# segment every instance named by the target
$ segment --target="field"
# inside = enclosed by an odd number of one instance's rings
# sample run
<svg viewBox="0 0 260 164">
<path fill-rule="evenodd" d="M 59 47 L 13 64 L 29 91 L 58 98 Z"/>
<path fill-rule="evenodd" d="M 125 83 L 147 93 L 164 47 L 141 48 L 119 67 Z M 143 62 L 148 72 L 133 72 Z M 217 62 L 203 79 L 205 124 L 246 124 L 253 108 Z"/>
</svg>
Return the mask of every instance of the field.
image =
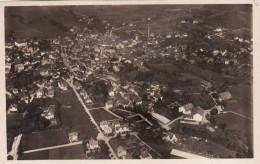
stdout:
<svg viewBox="0 0 260 164">
<path fill-rule="evenodd" d="M 109 113 L 103 109 L 92 109 L 94 110 L 90 110 L 91 115 L 93 116 L 95 120 L 98 124 L 102 121 L 106 120 L 110 120 L 117 119 L 117 118 Z"/>
<path fill-rule="evenodd" d="M 18 132 L 20 126 L 23 115 L 24 114 L 7 114 L 7 146 L 8 152 L 11 148 L 12 142 L 13 141 L 13 137 L 14 137 L 18 134 L 19 130 Z"/>
<path fill-rule="evenodd" d="M 135 122 L 143 119 L 139 116 L 135 116 L 135 117 L 128 118 L 132 121 Z"/>
<path fill-rule="evenodd" d="M 252 135 L 253 129 L 253 122 L 245 118 L 239 116 L 232 113 L 229 113 L 225 114 L 218 115 L 215 117 L 217 122 L 218 123 L 226 123 L 227 127 L 227 129 L 232 130 L 240 130 L 246 133 L 251 133 Z"/>
<path fill-rule="evenodd" d="M 59 104 L 70 104 L 71 108 L 70 109 L 60 108 L 60 112 L 61 124 L 62 128 L 67 130 L 69 132 L 78 132 L 79 134 L 79 139 L 82 140 L 86 138 L 92 138 L 90 137 L 96 138 L 97 134 L 97 131 L 94 125 L 90 120 L 89 116 L 85 112 L 83 108 L 77 98 L 75 94 L 71 89 L 70 91 L 66 92 L 56 92 L 56 98 Z"/>
<path fill-rule="evenodd" d="M 172 64 L 149 64 L 149 68 L 150 67 L 153 69 L 162 70 L 160 71 L 165 71 L 169 72 L 178 71 L 178 68 Z"/>
<path fill-rule="evenodd" d="M 250 102 L 240 101 L 235 100 L 231 100 L 226 103 L 227 105 L 227 107 L 225 109 L 228 111 L 232 111 L 242 115 L 248 117 L 252 119 L 253 117 L 253 108 L 251 103 Z"/>
<path fill-rule="evenodd" d="M 22 154 L 19 158 L 19 160 L 23 160 L 46 159 L 84 159 L 86 158 L 82 144 L 78 145 L 77 145 L 65 147 L 54 149 L 42 151 L 25 154 Z"/>
<path fill-rule="evenodd" d="M 125 112 L 120 110 L 114 109 L 110 110 L 117 115 L 121 117 L 126 117 L 130 115 L 132 115 L 128 112 Z"/>
<path fill-rule="evenodd" d="M 228 101 L 227 104 L 226 110 L 229 110 L 240 114 L 250 118 L 253 118 L 253 100 L 252 87 L 244 85 L 237 85 L 239 86 L 234 86 L 230 88 L 229 87 L 229 92 L 230 92 L 233 98 L 233 100 Z"/>
<path fill-rule="evenodd" d="M 56 130 L 52 130 L 39 132 L 28 134 L 24 134 L 22 138 L 21 143 L 20 145 L 22 150 L 29 150 L 41 148 L 53 146 L 65 144 L 69 143 L 68 137 L 66 132 L 67 131 L 58 129 Z"/>
<path fill-rule="evenodd" d="M 227 158 L 234 158 L 236 157 L 236 153 L 220 145 L 210 141 L 206 142 L 205 141 L 189 139 L 190 140 L 186 140 L 182 146 L 177 146 L 182 148 L 180 149 L 182 150 L 197 154 L 206 155 L 208 156 L 212 154 L 216 157 Z"/>
</svg>

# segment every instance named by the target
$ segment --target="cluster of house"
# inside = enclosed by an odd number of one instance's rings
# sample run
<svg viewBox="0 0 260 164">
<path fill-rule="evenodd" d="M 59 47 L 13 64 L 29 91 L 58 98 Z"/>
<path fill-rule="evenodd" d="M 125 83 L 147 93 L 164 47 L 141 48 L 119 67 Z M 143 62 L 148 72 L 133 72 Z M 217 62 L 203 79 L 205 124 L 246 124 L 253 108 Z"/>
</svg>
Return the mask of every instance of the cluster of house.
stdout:
<svg viewBox="0 0 260 164">
<path fill-rule="evenodd" d="M 147 94 L 148 94 L 147 98 L 152 101 L 155 102 L 159 100 L 157 99 L 161 99 L 162 101 L 163 97 L 160 93 L 161 89 L 160 83 L 157 81 L 152 82 L 150 85 L 151 86 L 147 88 Z M 152 108 L 152 105 L 151 106 Z"/>
<path fill-rule="evenodd" d="M 106 136 L 107 135 L 113 135 L 113 133 L 116 134 L 125 134 L 125 133 L 130 131 L 129 125 L 126 123 L 121 122 L 120 120 L 116 120 L 110 121 L 104 120 L 106 121 L 101 121 L 100 123 L 100 127 Z"/>
<path fill-rule="evenodd" d="M 56 106 L 54 105 L 50 105 L 47 107 L 43 108 L 43 114 L 42 112 L 41 117 L 43 117 L 48 120 L 50 121 L 50 125 L 48 126 L 52 127 L 57 125 L 57 120 L 55 116 L 55 114 Z"/>
<path fill-rule="evenodd" d="M 87 149 L 91 151 L 95 151 L 100 149 L 99 142 L 91 137 L 86 144 Z M 70 143 L 74 142 L 78 142 L 79 140 L 79 133 L 77 132 L 71 132 L 69 133 L 68 134 L 68 135 Z"/>
<path fill-rule="evenodd" d="M 120 160 L 120 158 L 123 159 L 133 159 L 133 157 L 131 153 L 128 153 L 127 149 L 121 146 L 120 145 L 117 149 L 117 155 Z M 142 159 L 152 159 L 152 155 L 150 154 L 148 149 L 144 147 L 142 147 L 139 152 L 140 152 L 139 158 Z"/>
</svg>

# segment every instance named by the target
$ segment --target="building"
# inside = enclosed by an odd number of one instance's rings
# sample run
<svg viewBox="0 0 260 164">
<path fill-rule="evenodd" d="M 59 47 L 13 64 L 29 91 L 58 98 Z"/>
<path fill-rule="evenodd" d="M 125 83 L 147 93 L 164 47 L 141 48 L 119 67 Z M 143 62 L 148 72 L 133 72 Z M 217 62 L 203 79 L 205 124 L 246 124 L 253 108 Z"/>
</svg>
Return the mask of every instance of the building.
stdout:
<svg viewBox="0 0 260 164">
<path fill-rule="evenodd" d="M 192 110 L 192 116 L 193 120 L 198 121 L 196 122 L 201 122 L 205 120 L 204 111 L 201 107 L 198 106 L 196 107 Z"/>
<path fill-rule="evenodd" d="M 124 159 L 126 157 L 127 153 L 126 149 L 124 147 L 120 146 L 117 148 L 117 154 L 118 158 L 123 158 Z"/>
<path fill-rule="evenodd" d="M 54 115 L 55 111 L 55 105 L 49 105 L 49 107 L 43 109 L 43 113 L 40 115 L 46 119 L 51 120 L 55 118 L 55 113 Z"/>
<path fill-rule="evenodd" d="M 163 138 L 164 140 L 175 143 L 176 141 L 177 143 L 178 139 L 175 134 L 174 134 L 171 132 L 167 133 Z"/>
<path fill-rule="evenodd" d="M 8 113 L 17 113 L 18 111 L 18 105 L 16 104 L 11 104 L 8 109 Z"/>
<path fill-rule="evenodd" d="M 179 112 L 182 112 L 184 114 L 190 114 L 192 110 L 194 107 L 195 106 L 191 103 L 189 103 L 183 106 L 179 107 Z"/>
<path fill-rule="evenodd" d="M 106 135 L 112 134 L 113 131 L 111 127 L 110 126 L 106 126 L 106 128 L 105 126 L 103 130 Z"/>
<path fill-rule="evenodd" d="M 220 98 L 220 101 L 224 100 L 222 101 L 228 100 L 232 98 L 232 94 L 231 96 L 230 92 L 226 91 L 227 92 L 222 92 L 219 94 Z"/>
<path fill-rule="evenodd" d="M 113 107 L 113 102 L 112 101 L 108 101 L 107 103 L 106 101 L 106 108 L 109 109 Z"/>
<path fill-rule="evenodd" d="M 100 123 L 100 127 L 103 131 L 105 127 L 109 126 L 109 122 L 105 120 L 106 121 L 101 121 Z"/>
<path fill-rule="evenodd" d="M 203 79 L 200 83 L 201 85 L 207 88 L 211 88 L 212 86 L 212 84 L 211 83 L 204 80 Z"/>
<path fill-rule="evenodd" d="M 78 132 L 73 132 L 68 134 L 70 142 L 77 142 L 78 140 Z"/>
<path fill-rule="evenodd" d="M 163 123 L 165 125 L 171 121 L 167 118 L 157 113 L 153 112 L 151 113 L 152 117 L 153 117 L 161 123 Z"/>
<path fill-rule="evenodd" d="M 125 133 L 129 131 L 130 131 L 129 128 L 130 127 L 126 124 L 120 124 L 120 126 L 117 125 L 119 124 L 115 124 L 115 133 L 117 134 L 121 133 Z"/>
<path fill-rule="evenodd" d="M 65 91 L 68 90 L 68 84 L 66 82 L 60 81 L 62 82 L 58 82 L 58 87 L 63 90 Z"/>
<path fill-rule="evenodd" d="M 141 149 L 140 152 L 140 159 L 152 159 L 152 157 L 150 153 L 149 153 L 147 149 Z"/>
<path fill-rule="evenodd" d="M 24 65 L 22 64 L 17 64 L 14 66 L 16 71 L 18 72 L 22 72 L 20 71 L 24 70 Z"/>
<path fill-rule="evenodd" d="M 99 149 L 100 148 L 97 140 L 94 140 L 92 137 L 89 141 L 89 143 L 87 143 L 87 148 L 91 150 Z"/>
</svg>

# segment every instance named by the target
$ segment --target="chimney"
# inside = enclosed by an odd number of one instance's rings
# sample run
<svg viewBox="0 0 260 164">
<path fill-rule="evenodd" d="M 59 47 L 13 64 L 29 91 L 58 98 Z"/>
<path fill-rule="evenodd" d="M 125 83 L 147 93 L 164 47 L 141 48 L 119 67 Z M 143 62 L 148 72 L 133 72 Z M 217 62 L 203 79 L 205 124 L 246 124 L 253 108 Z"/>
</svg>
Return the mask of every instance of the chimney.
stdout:
<svg viewBox="0 0 260 164">
<path fill-rule="evenodd" d="M 148 23 L 147 28 L 147 36 L 150 37 L 150 27 Z"/>
</svg>

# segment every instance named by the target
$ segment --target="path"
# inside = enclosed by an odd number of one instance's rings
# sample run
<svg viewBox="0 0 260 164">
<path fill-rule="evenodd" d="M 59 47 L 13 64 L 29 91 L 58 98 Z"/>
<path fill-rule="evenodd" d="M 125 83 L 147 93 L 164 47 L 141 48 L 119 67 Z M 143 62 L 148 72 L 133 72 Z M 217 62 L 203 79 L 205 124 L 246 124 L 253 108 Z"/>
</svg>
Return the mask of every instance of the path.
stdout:
<svg viewBox="0 0 260 164">
<path fill-rule="evenodd" d="M 138 139 L 144 144 L 152 150 L 158 155 L 161 156 L 161 154 L 160 154 L 156 151 L 143 141 L 135 134 L 135 137 Z"/>
<path fill-rule="evenodd" d="M 17 160 L 18 159 L 18 155 L 19 147 L 22 136 L 22 134 L 19 134 L 19 135 L 15 137 L 13 142 L 12 149 L 7 155 L 12 156 L 13 156 L 13 160 Z"/>
<path fill-rule="evenodd" d="M 175 149 L 172 149 L 171 153 L 169 154 L 181 157 L 188 159 L 208 159 L 205 157 L 201 156 L 186 152 Z"/>
<path fill-rule="evenodd" d="M 166 124 L 166 126 L 168 126 L 177 121 L 184 118 L 184 116 L 181 116 L 173 120 Z"/>
<path fill-rule="evenodd" d="M 78 145 L 82 144 L 82 141 L 77 141 L 79 142 L 74 142 L 67 144 L 60 145 L 48 147 L 35 149 L 31 150 L 24 151 L 23 154 L 35 152 L 47 150 L 60 148 L 65 147 L 71 146 Z"/>
<path fill-rule="evenodd" d="M 111 111 L 106 107 L 104 107 L 104 111 L 105 109 L 106 111 L 119 119 L 123 119 L 123 118 L 117 115 Z"/>
<path fill-rule="evenodd" d="M 235 112 L 231 111 L 227 111 L 228 113 L 232 113 L 244 118 L 248 119 L 248 120 L 252 121 L 254 120 L 250 118 Z"/>
<path fill-rule="evenodd" d="M 146 121 L 150 126 L 154 126 L 153 125 L 150 121 L 146 120 L 148 119 L 146 118 L 142 115 L 139 113 L 132 115 L 126 117 L 129 118 L 130 118 L 138 116 L 142 118 L 142 120 Z"/>
</svg>

